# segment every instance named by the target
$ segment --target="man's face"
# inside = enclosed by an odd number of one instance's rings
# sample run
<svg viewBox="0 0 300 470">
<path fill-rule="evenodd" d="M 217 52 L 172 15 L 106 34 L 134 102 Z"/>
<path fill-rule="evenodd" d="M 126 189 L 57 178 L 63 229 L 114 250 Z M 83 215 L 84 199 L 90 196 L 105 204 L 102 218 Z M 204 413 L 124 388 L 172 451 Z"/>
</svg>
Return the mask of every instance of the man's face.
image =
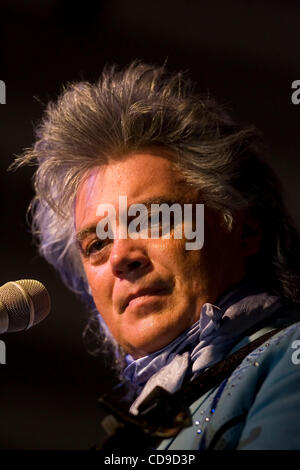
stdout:
<svg viewBox="0 0 300 470">
<path fill-rule="evenodd" d="M 202 203 L 197 193 L 181 181 L 170 160 L 164 157 L 146 153 L 127 156 L 121 160 L 100 168 L 95 168 L 79 188 L 76 200 L 76 232 L 81 233 L 82 261 L 95 304 L 113 336 L 122 347 L 135 358 L 144 356 L 167 345 L 199 319 L 202 305 L 206 302 L 213 302 L 225 291 L 244 277 L 244 258 L 240 244 L 240 231 L 237 226 L 230 234 L 222 225 L 220 215 L 204 206 L 205 222 L 204 247 L 200 250 L 186 250 L 186 239 L 176 239 L 171 235 L 170 239 L 132 238 L 121 239 L 118 235 L 118 225 L 114 239 L 102 241 L 98 239 L 94 229 L 102 217 L 96 215 L 99 204 L 110 204 L 115 207 L 118 221 L 119 196 L 127 196 L 127 205 L 157 201 L 169 201 L 183 203 Z"/>
</svg>

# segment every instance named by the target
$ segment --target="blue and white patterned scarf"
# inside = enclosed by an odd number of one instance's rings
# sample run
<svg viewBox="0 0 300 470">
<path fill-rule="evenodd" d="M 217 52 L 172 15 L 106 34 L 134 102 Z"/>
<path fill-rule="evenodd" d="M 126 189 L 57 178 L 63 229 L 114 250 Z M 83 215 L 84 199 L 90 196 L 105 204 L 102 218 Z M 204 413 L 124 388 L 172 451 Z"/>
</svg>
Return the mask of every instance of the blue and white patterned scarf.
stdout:
<svg viewBox="0 0 300 470">
<path fill-rule="evenodd" d="M 126 357 L 128 364 L 124 372 L 125 378 L 138 388 L 140 394 L 129 410 L 134 414 L 138 413 L 137 408 L 146 396 L 158 385 L 173 393 L 181 387 L 186 374 L 196 375 L 202 370 L 216 363 L 224 358 L 236 343 L 243 337 L 244 333 L 256 324 L 268 319 L 279 308 L 281 303 L 279 297 L 257 289 L 250 281 L 239 285 L 214 305 L 210 303 L 205 303 L 202 308 L 199 320 L 167 346 L 151 354 L 135 360 L 130 356 Z"/>
</svg>

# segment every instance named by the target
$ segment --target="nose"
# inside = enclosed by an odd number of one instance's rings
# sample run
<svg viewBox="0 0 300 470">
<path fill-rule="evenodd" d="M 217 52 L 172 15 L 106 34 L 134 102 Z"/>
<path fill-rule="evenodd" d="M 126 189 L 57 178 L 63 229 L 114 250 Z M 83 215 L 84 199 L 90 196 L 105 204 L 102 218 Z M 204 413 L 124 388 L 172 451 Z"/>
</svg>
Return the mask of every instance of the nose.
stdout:
<svg viewBox="0 0 300 470">
<path fill-rule="evenodd" d="M 110 260 L 112 272 L 116 277 L 123 278 L 135 276 L 138 277 L 142 275 L 146 269 L 150 264 L 150 260 L 144 247 L 139 245 L 137 241 L 130 239 L 115 239 L 110 256 Z"/>
</svg>

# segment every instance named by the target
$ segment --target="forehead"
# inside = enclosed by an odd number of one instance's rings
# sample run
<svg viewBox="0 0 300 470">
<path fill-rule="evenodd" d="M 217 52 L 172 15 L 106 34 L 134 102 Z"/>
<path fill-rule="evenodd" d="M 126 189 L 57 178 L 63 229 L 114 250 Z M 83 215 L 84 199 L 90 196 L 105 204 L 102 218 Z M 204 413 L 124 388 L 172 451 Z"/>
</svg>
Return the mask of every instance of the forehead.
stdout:
<svg viewBox="0 0 300 470">
<path fill-rule="evenodd" d="M 171 160 L 165 157 L 148 154 L 134 154 L 112 163 L 103 167 L 97 167 L 91 170 L 79 188 L 77 193 L 75 206 L 76 224 L 77 227 L 89 222 L 91 218 L 96 216 L 97 208 L 99 204 L 111 204 L 116 206 L 118 201 L 118 196 L 127 196 L 129 204 L 140 202 L 155 196 L 168 196 L 172 195 L 179 198 L 184 195 L 186 188 L 173 164 Z"/>
</svg>

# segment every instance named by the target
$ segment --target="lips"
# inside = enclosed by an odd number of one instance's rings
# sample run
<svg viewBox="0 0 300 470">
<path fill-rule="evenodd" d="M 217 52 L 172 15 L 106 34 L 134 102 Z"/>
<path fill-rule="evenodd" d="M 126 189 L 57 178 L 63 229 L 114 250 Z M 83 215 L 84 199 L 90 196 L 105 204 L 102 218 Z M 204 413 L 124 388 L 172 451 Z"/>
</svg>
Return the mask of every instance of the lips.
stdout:
<svg viewBox="0 0 300 470">
<path fill-rule="evenodd" d="M 148 287 L 150 288 L 141 289 L 133 293 L 130 293 L 124 300 L 121 305 L 121 312 L 123 313 L 126 309 L 131 301 L 134 299 L 144 296 L 150 296 L 161 295 L 166 294 L 170 292 L 170 289 L 163 287 L 156 288 L 154 287 Z"/>
</svg>

